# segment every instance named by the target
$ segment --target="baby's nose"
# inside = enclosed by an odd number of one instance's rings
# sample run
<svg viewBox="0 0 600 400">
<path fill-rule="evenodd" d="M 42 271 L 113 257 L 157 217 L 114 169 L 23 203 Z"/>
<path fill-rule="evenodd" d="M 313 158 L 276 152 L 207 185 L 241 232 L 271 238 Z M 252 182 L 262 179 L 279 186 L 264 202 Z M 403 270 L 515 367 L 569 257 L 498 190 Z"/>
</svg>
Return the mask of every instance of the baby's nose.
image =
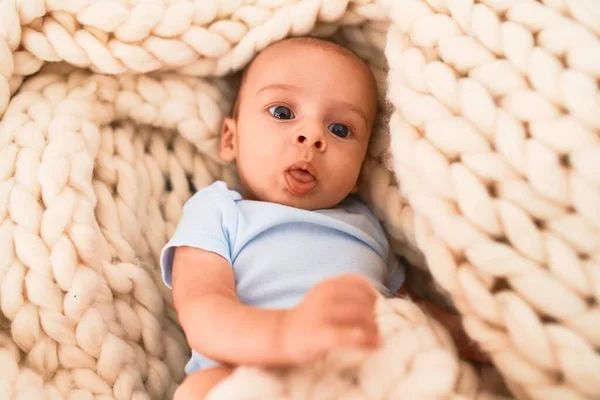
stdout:
<svg viewBox="0 0 600 400">
<path fill-rule="evenodd" d="M 321 151 L 325 150 L 326 145 L 326 141 L 324 140 L 324 136 L 319 132 L 312 132 L 310 133 L 304 132 L 296 134 L 295 141 L 297 145 L 312 147 L 314 146 L 316 150 Z"/>
</svg>

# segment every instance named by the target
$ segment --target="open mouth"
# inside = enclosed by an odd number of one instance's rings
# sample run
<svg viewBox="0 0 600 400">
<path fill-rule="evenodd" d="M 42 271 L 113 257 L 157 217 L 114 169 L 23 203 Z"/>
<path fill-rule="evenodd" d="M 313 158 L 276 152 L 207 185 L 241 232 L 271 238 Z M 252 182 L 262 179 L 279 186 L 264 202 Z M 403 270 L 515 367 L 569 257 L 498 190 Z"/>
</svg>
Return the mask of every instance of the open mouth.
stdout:
<svg viewBox="0 0 600 400">
<path fill-rule="evenodd" d="M 303 162 L 297 163 L 291 166 L 285 173 L 286 182 L 289 190 L 293 193 L 299 195 L 305 194 L 314 189 L 317 183 L 314 170 L 310 164 Z"/>
</svg>

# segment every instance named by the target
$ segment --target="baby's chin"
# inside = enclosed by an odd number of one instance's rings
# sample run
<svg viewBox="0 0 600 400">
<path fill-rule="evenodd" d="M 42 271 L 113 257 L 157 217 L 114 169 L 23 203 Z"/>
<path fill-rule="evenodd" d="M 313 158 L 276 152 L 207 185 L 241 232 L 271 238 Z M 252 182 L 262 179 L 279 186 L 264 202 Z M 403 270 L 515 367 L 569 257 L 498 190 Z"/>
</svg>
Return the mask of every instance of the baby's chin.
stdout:
<svg viewBox="0 0 600 400">
<path fill-rule="evenodd" d="M 276 185 L 276 187 L 263 187 L 259 188 L 243 187 L 242 193 L 243 199 L 274 203 L 305 210 L 316 210 L 333 208 L 348 196 L 351 192 L 343 193 L 332 193 L 321 186 L 324 182 L 321 182 L 312 190 L 304 194 L 299 194 L 293 193 L 286 185 Z"/>
<path fill-rule="evenodd" d="M 321 192 L 309 193 L 302 195 L 293 194 L 288 191 L 283 191 L 282 195 L 266 201 L 272 202 L 300 209 L 309 210 L 329 209 L 334 207 L 346 197 L 349 193 L 344 196 L 340 196 L 340 194 L 329 194 Z"/>
<path fill-rule="evenodd" d="M 332 206 L 324 202 L 313 199 L 305 198 L 293 198 L 291 199 L 283 199 L 276 203 L 280 204 L 299 209 L 310 210 L 314 210 L 330 208 Z"/>
</svg>

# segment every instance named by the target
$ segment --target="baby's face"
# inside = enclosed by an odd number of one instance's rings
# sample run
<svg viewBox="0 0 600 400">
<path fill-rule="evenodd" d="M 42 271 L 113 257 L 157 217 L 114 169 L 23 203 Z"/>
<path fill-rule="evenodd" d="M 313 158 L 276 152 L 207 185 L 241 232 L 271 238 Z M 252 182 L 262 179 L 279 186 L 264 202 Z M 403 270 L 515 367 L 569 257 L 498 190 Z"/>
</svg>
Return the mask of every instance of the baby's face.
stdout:
<svg viewBox="0 0 600 400">
<path fill-rule="evenodd" d="M 227 119 L 224 124 L 221 151 L 222 158 L 236 161 L 244 198 L 273 202 L 303 209 L 322 209 L 334 206 L 344 199 L 355 188 L 368 145 L 377 107 L 376 87 L 370 71 L 360 60 L 332 49 L 312 43 L 294 42 L 282 42 L 270 47 L 258 56 L 248 71 L 240 96 L 237 120 Z"/>
</svg>

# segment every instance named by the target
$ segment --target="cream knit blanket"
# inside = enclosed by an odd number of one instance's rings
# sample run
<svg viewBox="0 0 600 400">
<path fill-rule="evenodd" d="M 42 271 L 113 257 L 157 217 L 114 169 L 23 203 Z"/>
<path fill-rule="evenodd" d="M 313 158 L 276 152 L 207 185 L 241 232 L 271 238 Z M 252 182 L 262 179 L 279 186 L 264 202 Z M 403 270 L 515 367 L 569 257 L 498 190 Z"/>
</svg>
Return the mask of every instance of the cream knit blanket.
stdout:
<svg viewBox="0 0 600 400">
<path fill-rule="evenodd" d="M 596 0 L 175 0 L 0 0 L 0 399 L 170 399 L 182 377 L 189 351 L 174 315 L 170 294 L 161 284 L 157 262 L 160 249 L 174 229 L 185 201 L 193 192 L 217 179 L 235 182 L 235 172 L 216 158 L 215 146 L 222 117 L 228 112 L 236 85 L 229 73 L 241 70 L 260 49 L 283 37 L 307 34 L 329 36 L 360 53 L 372 66 L 389 107 L 389 124 L 378 131 L 362 175 L 362 193 L 388 231 L 396 251 L 419 268 L 428 269 L 462 314 L 467 331 L 489 354 L 516 399 L 600 399 L 600 2 Z M 405 299 L 381 300 L 378 306 L 379 323 L 387 339 L 384 349 L 368 354 L 340 353 L 305 368 L 271 371 L 241 368 L 213 392 L 210 399 L 486 399 L 481 377 L 457 357 L 446 332 Z"/>
</svg>

